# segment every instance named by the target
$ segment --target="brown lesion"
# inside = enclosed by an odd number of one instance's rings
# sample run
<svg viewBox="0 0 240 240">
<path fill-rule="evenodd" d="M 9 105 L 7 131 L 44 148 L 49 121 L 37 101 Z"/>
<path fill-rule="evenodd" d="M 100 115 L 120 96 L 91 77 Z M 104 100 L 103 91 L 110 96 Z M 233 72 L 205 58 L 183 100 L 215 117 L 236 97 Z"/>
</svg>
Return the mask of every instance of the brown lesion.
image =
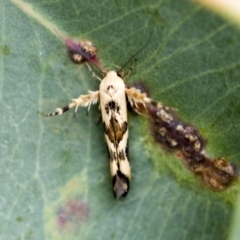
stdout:
<svg viewBox="0 0 240 240">
<path fill-rule="evenodd" d="M 202 178 L 203 182 L 214 190 L 219 191 L 226 189 L 232 182 L 236 180 L 237 176 L 236 170 L 234 166 L 223 158 L 222 158 L 217 159 L 213 160 L 215 161 L 211 161 L 208 159 L 202 163 L 192 165 L 191 167 L 194 172 Z"/>
<path fill-rule="evenodd" d="M 91 42 L 86 40 L 82 40 L 78 42 L 76 42 L 73 40 L 69 38 L 63 38 L 64 42 L 65 41 L 68 51 L 69 56 L 73 62 L 77 63 L 82 63 L 86 61 L 90 61 L 95 63 L 98 64 L 97 53 L 97 49 L 95 45 Z"/>
<path fill-rule="evenodd" d="M 96 56 L 97 52 L 97 49 L 95 45 L 91 42 L 87 40 L 81 40 L 83 41 L 79 41 L 79 45 L 86 53 L 90 54 L 91 57 Z"/>
<path fill-rule="evenodd" d="M 155 140 L 163 146 L 167 150 L 172 152 L 174 151 L 178 151 L 178 155 L 180 155 L 187 167 L 202 179 L 203 183 L 212 189 L 218 191 L 224 190 L 237 180 L 238 175 L 235 166 L 223 158 L 213 159 L 207 155 L 205 148 L 206 144 L 206 141 L 195 127 L 183 122 L 177 117 L 172 109 L 156 104 L 150 103 L 147 107 L 148 112 L 151 123 L 151 129 Z"/>
</svg>

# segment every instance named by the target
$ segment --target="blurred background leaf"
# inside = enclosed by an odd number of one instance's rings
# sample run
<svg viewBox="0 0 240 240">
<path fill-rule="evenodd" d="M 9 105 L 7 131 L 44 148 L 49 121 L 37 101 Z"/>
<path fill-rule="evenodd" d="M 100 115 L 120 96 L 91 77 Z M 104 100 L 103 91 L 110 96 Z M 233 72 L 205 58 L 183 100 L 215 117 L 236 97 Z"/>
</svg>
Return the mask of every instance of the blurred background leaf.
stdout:
<svg viewBox="0 0 240 240">
<path fill-rule="evenodd" d="M 213 11 L 222 16 L 226 19 L 239 26 L 240 26 L 240 2 L 237 0 L 192 0 L 194 1 Z"/>
<path fill-rule="evenodd" d="M 231 233 L 229 239 L 230 240 L 238 240 L 240 235 L 240 231 L 239 227 L 240 221 L 240 196 L 239 194 L 236 206 L 236 211 L 234 213 L 233 223 L 231 229 Z"/>
<path fill-rule="evenodd" d="M 176 1 L 168 0 L 143 2 L 135 0 L 127 3 L 120 1 L 46 1 L 30 0 L 26 2 L 18 0 L 9 1 L 5 0 L 0 2 L 0 27 L 1 31 L 0 54 L 0 113 L 1 121 L 0 134 L 1 138 L 0 149 L 1 172 L 0 177 L 0 206 L 1 210 L 0 239 L 40 239 L 169 239 L 227 239 L 231 225 L 238 188 L 238 184 L 221 193 L 213 192 L 205 187 L 184 166 L 177 156 L 166 152 L 153 142 L 146 118 L 129 114 L 130 132 L 129 150 L 132 169 L 131 188 L 127 198 L 116 201 L 112 196 L 108 157 L 101 124 L 97 125 L 98 113 L 97 107 L 92 107 L 88 117 L 85 109 L 80 109 L 74 119 L 72 111 L 58 117 L 42 118 L 41 112 L 48 113 L 69 103 L 70 99 L 98 88 L 99 82 L 93 79 L 86 67 L 73 64 L 68 58 L 64 44 L 56 36 L 56 30 L 62 32 L 75 39 L 87 39 L 93 41 L 99 50 L 99 55 L 104 64 L 111 68 L 113 64 L 122 65 L 137 50 L 143 45 L 151 31 L 153 36 L 147 47 L 138 57 L 138 64 L 127 81 L 130 84 L 137 81 L 143 81 L 148 86 L 152 98 L 177 109 L 181 118 L 197 127 L 207 141 L 207 153 L 213 157 L 224 156 L 239 166 L 240 126 L 239 122 L 240 108 L 239 82 L 240 70 L 240 61 L 237 54 L 240 48 L 240 32 L 223 20 L 199 6 L 183 0 Z"/>
</svg>

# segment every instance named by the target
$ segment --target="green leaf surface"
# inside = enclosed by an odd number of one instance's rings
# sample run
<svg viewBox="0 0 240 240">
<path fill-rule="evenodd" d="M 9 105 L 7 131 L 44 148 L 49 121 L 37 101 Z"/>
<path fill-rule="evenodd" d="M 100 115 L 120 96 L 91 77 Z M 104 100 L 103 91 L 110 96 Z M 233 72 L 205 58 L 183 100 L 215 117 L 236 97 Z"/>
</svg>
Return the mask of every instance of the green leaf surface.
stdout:
<svg viewBox="0 0 240 240">
<path fill-rule="evenodd" d="M 148 86 L 152 98 L 178 110 L 177 114 L 185 121 L 197 127 L 207 142 L 207 153 L 213 157 L 224 156 L 239 166 L 240 125 L 239 121 L 240 109 L 239 79 L 240 75 L 240 62 L 239 58 L 240 40 L 239 31 L 218 17 L 193 4 L 183 0 L 121 1 L 76 1 L 2 0 L 0 4 L 0 28 L 1 32 L 0 53 L 0 115 L 1 119 L 0 134 L 0 161 L 1 165 L 0 178 L 0 211 L 1 215 L 0 240 L 32 239 L 36 240 L 51 239 L 126 239 L 182 239 L 213 240 L 226 239 L 230 231 L 235 202 L 239 186 L 238 182 L 227 191 L 220 193 L 209 190 L 189 171 L 175 154 L 165 152 L 152 139 L 146 118 L 129 114 L 129 125 L 130 131 L 129 152 L 132 170 L 131 190 L 125 199 L 115 200 L 112 195 L 108 156 L 104 139 L 102 125 L 97 123 L 99 113 L 96 105 L 92 107 L 88 117 L 86 109 L 79 109 L 74 119 L 73 110 L 59 117 L 45 118 L 39 112 L 49 113 L 58 107 L 66 106 L 71 99 L 87 93 L 88 90 L 97 90 L 99 84 L 84 65 L 74 65 L 66 54 L 66 48 L 54 31 L 64 32 L 75 39 L 90 39 L 99 48 L 99 55 L 103 63 L 111 68 L 113 63 L 120 66 L 137 50 L 143 45 L 152 31 L 152 38 L 145 50 L 138 56 L 138 64 L 127 81 L 130 84 L 141 80 Z"/>
<path fill-rule="evenodd" d="M 240 195 L 239 195 L 237 200 L 236 207 L 236 211 L 235 211 L 233 220 L 231 228 L 231 233 L 229 239 L 230 240 L 238 240 L 240 235 L 240 227 L 239 229 L 240 221 Z"/>
</svg>

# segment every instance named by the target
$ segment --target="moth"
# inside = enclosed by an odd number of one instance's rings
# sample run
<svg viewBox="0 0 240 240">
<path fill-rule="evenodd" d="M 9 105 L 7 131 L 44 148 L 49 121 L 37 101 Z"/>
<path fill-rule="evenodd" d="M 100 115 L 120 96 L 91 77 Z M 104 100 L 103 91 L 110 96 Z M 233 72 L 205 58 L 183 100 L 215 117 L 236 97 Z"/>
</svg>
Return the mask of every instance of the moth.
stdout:
<svg viewBox="0 0 240 240">
<path fill-rule="evenodd" d="M 128 136 L 129 132 L 128 128 L 127 105 L 127 100 L 133 108 L 140 104 L 144 106 L 152 101 L 147 97 L 146 93 L 142 93 L 139 89 L 127 87 L 124 81 L 129 75 L 135 63 L 126 75 L 124 73 L 123 68 L 130 60 L 117 71 L 112 70 L 108 71 L 102 69 L 93 61 L 91 59 L 81 45 L 74 45 L 74 51 L 71 52 L 74 54 L 74 59 L 85 59 L 97 67 L 103 75 L 102 79 L 95 74 L 88 63 L 86 63 L 93 76 L 100 80 L 99 90 L 94 91 L 90 91 L 85 95 L 80 95 L 77 99 L 72 99 L 71 103 L 64 107 L 55 109 L 55 112 L 45 115 L 50 117 L 51 116 L 60 115 L 74 107 L 75 107 L 75 113 L 79 107 L 88 107 L 88 111 L 91 105 L 96 104 L 99 100 L 105 138 L 107 144 L 110 163 L 110 171 L 112 178 L 112 186 L 114 197 L 117 198 L 126 196 L 129 190 L 130 186 L 131 172 L 128 155 Z M 131 59 L 137 54 L 138 54 L 139 50 Z"/>
<path fill-rule="evenodd" d="M 235 167 L 224 158 L 210 159 L 205 152 L 205 141 L 194 127 L 184 123 L 177 117 L 173 109 L 165 106 L 160 103 L 153 100 L 148 96 L 147 91 L 140 87 L 134 86 L 131 87 L 126 85 L 125 80 L 131 72 L 136 62 L 136 55 L 145 48 L 146 44 L 139 50 L 117 71 L 113 70 L 107 71 L 94 61 L 97 59 L 95 46 L 88 42 L 81 42 L 78 44 L 68 41 L 68 46 L 70 57 L 76 63 L 85 62 L 94 77 L 100 81 L 99 89 L 95 91 L 90 91 L 85 95 L 81 95 L 66 106 L 61 108 L 57 108 L 54 112 L 44 116 L 51 116 L 60 115 L 72 108 L 75 107 L 75 114 L 79 107 L 88 107 L 88 111 L 91 105 L 99 103 L 102 119 L 105 138 L 107 144 L 110 164 L 110 171 L 112 179 L 112 189 L 115 198 L 125 197 L 128 193 L 130 188 L 131 170 L 128 154 L 128 137 L 129 133 L 127 111 L 127 103 L 129 103 L 132 109 L 139 114 L 145 114 L 148 116 L 152 133 L 155 141 L 171 151 L 177 151 L 181 153 L 181 156 L 188 168 L 201 178 L 204 184 L 215 190 L 224 190 L 236 180 L 237 175 Z M 102 78 L 98 77 L 92 70 L 88 62 L 92 64 L 99 69 L 103 76 Z M 135 59 L 128 73 L 125 75 L 123 69 L 132 59 Z"/>
</svg>

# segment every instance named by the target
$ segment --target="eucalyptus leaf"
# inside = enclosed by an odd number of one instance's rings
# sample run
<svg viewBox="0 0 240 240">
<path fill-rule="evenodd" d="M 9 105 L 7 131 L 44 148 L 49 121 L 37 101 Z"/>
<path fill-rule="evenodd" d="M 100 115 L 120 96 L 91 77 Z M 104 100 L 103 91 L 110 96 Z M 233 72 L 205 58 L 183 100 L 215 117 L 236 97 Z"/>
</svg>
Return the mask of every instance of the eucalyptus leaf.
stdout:
<svg viewBox="0 0 240 240">
<path fill-rule="evenodd" d="M 65 33 L 73 39 L 88 39 L 97 46 L 102 64 L 111 69 L 124 64 L 146 41 L 152 32 L 152 37 L 144 50 L 137 56 L 138 63 L 126 82 L 130 84 L 137 82 L 144 82 L 148 88 L 151 97 L 167 106 L 178 109 L 177 114 L 185 121 L 198 129 L 207 142 L 206 152 L 213 158 L 224 157 L 239 166 L 240 124 L 240 96 L 239 92 L 240 62 L 239 58 L 240 34 L 238 30 L 217 16 L 196 5 L 184 0 L 114 1 L 72 1 L 2 0 L 0 4 L 0 28 L 1 32 L 0 49 L 0 110 L 1 126 L 0 161 L 1 165 L 0 176 L 0 211 L 1 215 L 0 240 L 31 239 L 37 240 L 48 239 L 132 239 L 192 239 L 213 240 L 226 239 L 231 227 L 234 205 L 239 187 L 238 182 L 224 192 L 213 192 L 203 185 L 184 165 L 176 153 L 170 153 L 154 142 L 149 129 L 147 117 L 139 116 L 129 113 L 129 154 L 132 170 L 132 178 L 130 192 L 126 198 L 118 200 L 113 199 L 109 169 L 109 162 L 102 124 L 98 122 L 99 112 L 97 106 L 93 106 L 87 115 L 87 109 L 81 108 L 73 118 L 74 110 L 57 117 L 44 118 L 42 114 L 52 112 L 57 107 L 62 107 L 81 94 L 86 94 L 88 90 L 98 90 L 99 83 L 88 70 L 86 66 L 74 64 L 69 58 L 63 41 L 56 35 L 56 31 Z"/>
</svg>

